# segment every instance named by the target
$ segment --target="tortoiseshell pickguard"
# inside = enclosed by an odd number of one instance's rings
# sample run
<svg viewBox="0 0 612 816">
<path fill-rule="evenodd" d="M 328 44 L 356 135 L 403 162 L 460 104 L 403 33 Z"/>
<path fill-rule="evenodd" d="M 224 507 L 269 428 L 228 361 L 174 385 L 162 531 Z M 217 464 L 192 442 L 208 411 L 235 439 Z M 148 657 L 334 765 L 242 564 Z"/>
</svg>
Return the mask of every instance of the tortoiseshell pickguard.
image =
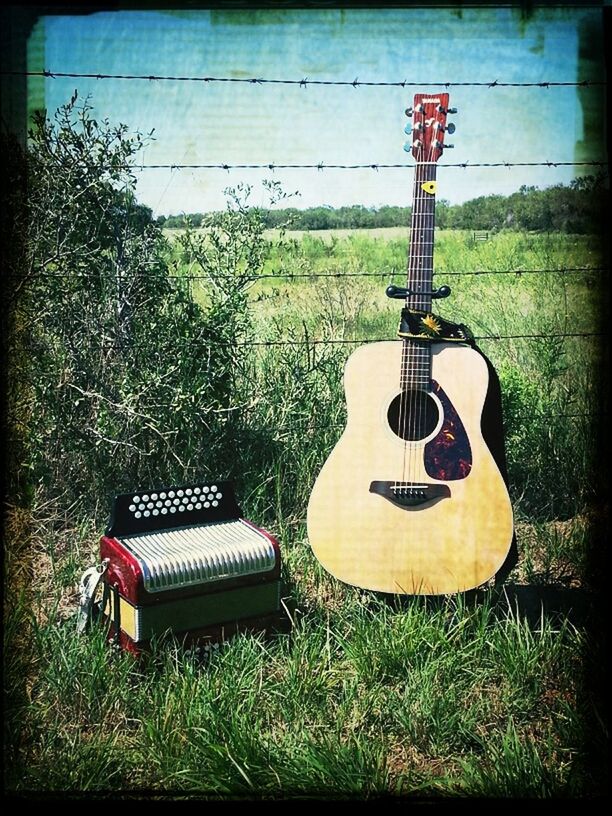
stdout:
<svg viewBox="0 0 612 816">
<path fill-rule="evenodd" d="M 432 380 L 432 392 L 437 396 L 441 403 L 444 417 L 442 426 L 435 438 L 425 445 L 424 458 L 424 464 L 427 474 L 432 478 L 447 481 L 463 479 L 469 474 L 472 466 L 472 454 L 470 444 L 465 429 L 457 412 L 442 388 L 436 381 Z"/>
</svg>

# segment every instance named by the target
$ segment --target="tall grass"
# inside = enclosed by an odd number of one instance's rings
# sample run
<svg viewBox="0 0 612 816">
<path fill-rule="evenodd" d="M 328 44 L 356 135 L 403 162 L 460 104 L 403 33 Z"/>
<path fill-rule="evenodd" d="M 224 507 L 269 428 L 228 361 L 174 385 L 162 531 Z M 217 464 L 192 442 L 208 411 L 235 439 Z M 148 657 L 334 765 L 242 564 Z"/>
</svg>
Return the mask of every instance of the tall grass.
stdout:
<svg viewBox="0 0 612 816">
<path fill-rule="evenodd" d="M 580 791 L 575 736 L 566 726 L 580 689 L 579 657 L 583 636 L 569 624 L 556 628 L 545 619 L 533 630 L 501 599 L 470 604 L 458 599 L 434 605 L 422 599 L 411 599 L 397 607 L 357 591 L 347 591 L 331 606 L 315 602 L 298 612 L 291 635 L 266 640 L 244 635 L 204 657 L 161 642 L 144 664 L 109 649 L 100 630 L 78 639 L 70 623 L 31 620 L 32 662 L 28 698 L 10 712 L 9 725 L 14 747 L 8 782 L 15 790 L 144 790 L 198 793 L 213 796 L 374 796 L 382 794 L 420 795 L 559 796 Z"/>
</svg>

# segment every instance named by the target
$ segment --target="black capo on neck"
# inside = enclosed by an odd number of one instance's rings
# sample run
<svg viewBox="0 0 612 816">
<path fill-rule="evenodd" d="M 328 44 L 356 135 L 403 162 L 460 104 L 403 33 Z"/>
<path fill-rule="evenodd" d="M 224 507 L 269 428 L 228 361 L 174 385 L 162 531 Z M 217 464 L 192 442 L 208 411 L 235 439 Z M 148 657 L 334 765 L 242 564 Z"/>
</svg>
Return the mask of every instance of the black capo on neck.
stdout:
<svg viewBox="0 0 612 816">
<path fill-rule="evenodd" d="M 438 289 L 427 292 L 421 292 L 413 290 L 409 288 L 400 287 L 393 285 L 389 285 L 386 289 L 386 296 L 393 299 L 403 299 L 415 295 L 429 297 L 433 299 L 439 299 L 448 297 L 451 293 L 451 288 L 446 285 L 440 286 Z"/>
</svg>

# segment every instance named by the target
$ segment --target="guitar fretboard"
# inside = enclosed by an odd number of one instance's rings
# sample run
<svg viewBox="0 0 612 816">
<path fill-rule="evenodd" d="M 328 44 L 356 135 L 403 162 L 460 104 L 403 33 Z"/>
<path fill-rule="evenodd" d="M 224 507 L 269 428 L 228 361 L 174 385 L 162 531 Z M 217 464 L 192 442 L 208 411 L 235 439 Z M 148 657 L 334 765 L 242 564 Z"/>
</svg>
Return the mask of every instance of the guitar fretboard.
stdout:
<svg viewBox="0 0 612 816">
<path fill-rule="evenodd" d="M 426 191 L 423 186 L 436 181 L 436 164 L 427 162 L 417 163 L 415 171 L 408 263 L 407 288 L 416 293 L 406 299 L 406 307 L 427 312 L 431 310 L 431 295 L 433 280 L 433 252 L 435 217 L 435 193 Z M 403 344 L 400 386 L 402 390 L 431 388 L 431 344 L 404 339 Z"/>
<path fill-rule="evenodd" d="M 431 310 L 431 295 L 433 276 L 433 253 L 435 218 L 435 192 L 428 192 L 422 187 L 436 181 L 436 163 L 418 163 L 415 172 L 408 264 L 407 287 L 417 293 L 407 300 L 406 305 L 412 308 L 427 311 Z"/>
</svg>

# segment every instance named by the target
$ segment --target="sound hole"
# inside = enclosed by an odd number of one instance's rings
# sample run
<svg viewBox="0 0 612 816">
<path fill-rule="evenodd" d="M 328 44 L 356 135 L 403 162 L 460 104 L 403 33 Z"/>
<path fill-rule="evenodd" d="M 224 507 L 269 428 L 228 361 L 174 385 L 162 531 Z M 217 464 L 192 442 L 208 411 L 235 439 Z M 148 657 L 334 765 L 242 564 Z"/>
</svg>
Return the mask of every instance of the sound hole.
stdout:
<svg viewBox="0 0 612 816">
<path fill-rule="evenodd" d="M 387 417 L 390 426 L 393 432 L 402 439 L 408 441 L 417 441 L 428 437 L 434 430 L 438 422 L 439 413 L 437 404 L 427 391 L 411 389 L 399 394 L 393 399 L 388 408 Z"/>
</svg>

